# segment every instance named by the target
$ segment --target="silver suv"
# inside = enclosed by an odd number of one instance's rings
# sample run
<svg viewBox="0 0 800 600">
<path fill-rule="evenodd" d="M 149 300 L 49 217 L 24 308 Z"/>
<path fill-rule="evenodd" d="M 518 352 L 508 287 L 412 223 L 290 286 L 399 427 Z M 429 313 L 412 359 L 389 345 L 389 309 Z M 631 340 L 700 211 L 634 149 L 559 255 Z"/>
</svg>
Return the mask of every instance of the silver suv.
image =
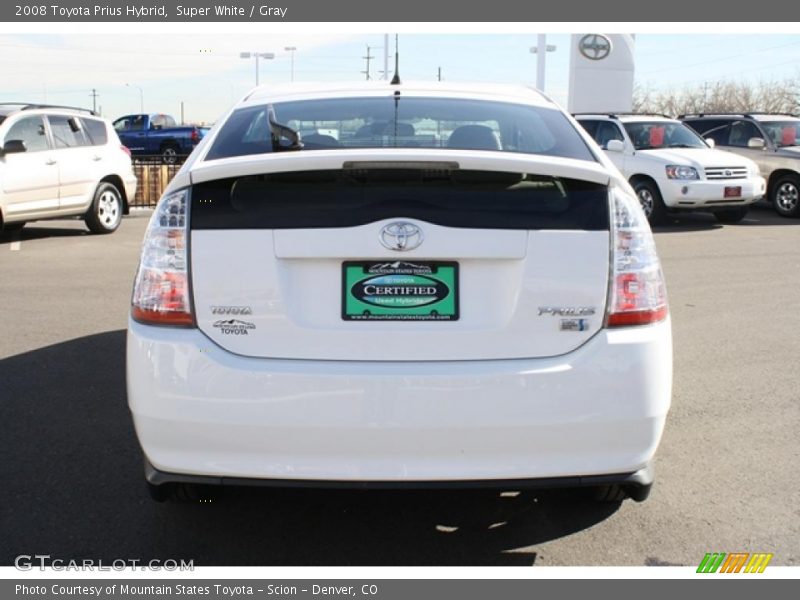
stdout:
<svg viewBox="0 0 800 600">
<path fill-rule="evenodd" d="M 739 113 L 735 114 L 699 114 L 683 115 L 678 117 L 705 138 L 713 140 L 716 146 L 751 159 L 759 166 L 761 173 L 767 180 L 767 197 L 779 214 L 786 217 L 800 217 L 800 118 L 794 115 L 767 113 Z"/>
<path fill-rule="evenodd" d="M 0 228 L 7 230 L 21 229 L 28 221 L 81 215 L 93 233 L 111 233 L 118 228 L 123 214 L 128 213 L 128 202 L 134 198 L 137 182 L 132 170 L 130 153 L 122 144 L 108 121 L 99 117 L 91 110 L 57 106 L 13 103 L 0 105 Z"/>
</svg>

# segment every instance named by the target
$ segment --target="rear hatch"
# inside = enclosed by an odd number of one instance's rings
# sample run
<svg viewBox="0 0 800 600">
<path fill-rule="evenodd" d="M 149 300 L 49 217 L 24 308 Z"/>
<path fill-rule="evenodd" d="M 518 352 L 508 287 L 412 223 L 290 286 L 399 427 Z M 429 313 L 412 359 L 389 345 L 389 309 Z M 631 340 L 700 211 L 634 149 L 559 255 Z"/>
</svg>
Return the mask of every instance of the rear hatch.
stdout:
<svg viewBox="0 0 800 600">
<path fill-rule="evenodd" d="M 212 340 L 230 352 L 249 357 L 375 361 L 481 360 L 556 356 L 578 348 L 602 327 L 608 284 L 609 260 L 608 175 L 600 165 L 583 161 L 545 157 L 504 158 L 497 152 L 438 152 L 435 163 L 413 152 L 396 151 L 380 162 L 380 152 L 318 151 L 298 165 L 297 154 L 206 163 L 192 171 L 190 256 L 194 305 L 198 327 Z"/>
</svg>

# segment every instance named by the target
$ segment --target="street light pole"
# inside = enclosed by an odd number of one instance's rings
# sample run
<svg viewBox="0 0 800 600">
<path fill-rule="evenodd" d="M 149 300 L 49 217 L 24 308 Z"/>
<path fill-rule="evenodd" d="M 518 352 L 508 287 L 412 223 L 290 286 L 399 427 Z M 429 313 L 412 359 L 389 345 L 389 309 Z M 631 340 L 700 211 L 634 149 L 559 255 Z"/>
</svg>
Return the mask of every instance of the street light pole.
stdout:
<svg viewBox="0 0 800 600">
<path fill-rule="evenodd" d="M 255 58 L 255 74 L 256 86 L 260 85 L 259 84 L 259 58 L 268 59 L 274 59 L 275 56 L 274 53 L 258 52 L 240 52 L 240 58 L 245 59 Z"/>
<path fill-rule="evenodd" d="M 530 52 L 538 55 L 537 58 L 537 71 L 536 86 L 540 91 L 544 91 L 545 85 L 545 76 L 546 54 L 549 52 L 553 52 L 556 50 L 556 46 L 546 44 L 546 34 L 538 34 L 537 39 L 537 46 L 530 48 Z"/>
<path fill-rule="evenodd" d="M 292 46 L 288 46 L 284 48 L 284 50 L 290 52 L 291 58 L 291 77 L 290 81 L 293 82 L 294 80 L 294 54 L 297 49 L 296 47 Z"/>
<path fill-rule="evenodd" d="M 144 113 L 143 94 L 143 90 L 140 86 L 128 83 L 124 84 L 128 87 L 130 87 L 137 88 L 139 92 L 140 96 L 140 113 Z"/>
</svg>

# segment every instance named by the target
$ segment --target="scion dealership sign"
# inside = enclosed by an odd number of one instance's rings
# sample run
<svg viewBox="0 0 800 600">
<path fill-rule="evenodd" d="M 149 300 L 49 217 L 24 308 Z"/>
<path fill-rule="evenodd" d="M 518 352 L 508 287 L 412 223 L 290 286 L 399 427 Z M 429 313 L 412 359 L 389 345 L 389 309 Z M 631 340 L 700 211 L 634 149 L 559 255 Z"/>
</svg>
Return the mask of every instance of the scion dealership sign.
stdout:
<svg viewBox="0 0 800 600">
<path fill-rule="evenodd" d="M 579 46 L 579 50 L 583 56 L 591 60 L 601 60 L 606 58 L 610 54 L 612 46 L 609 38 L 601 34 L 587 34 L 580 39 Z"/>
</svg>

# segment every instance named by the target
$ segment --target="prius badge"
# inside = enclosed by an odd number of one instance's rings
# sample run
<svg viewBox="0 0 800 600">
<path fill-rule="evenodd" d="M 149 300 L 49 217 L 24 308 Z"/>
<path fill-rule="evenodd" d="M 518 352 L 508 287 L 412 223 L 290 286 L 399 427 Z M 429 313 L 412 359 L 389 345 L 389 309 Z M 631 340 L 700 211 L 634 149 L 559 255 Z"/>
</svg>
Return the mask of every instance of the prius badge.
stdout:
<svg viewBox="0 0 800 600">
<path fill-rule="evenodd" d="M 412 223 L 408 222 L 398 221 L 387 224 L 380 230 L 379 239 L 382 245 L 388 249 L 396 251 L 409 251 L 418 247 L 423 241 L 424 237 L 420 228 Z"/>
</svg>

